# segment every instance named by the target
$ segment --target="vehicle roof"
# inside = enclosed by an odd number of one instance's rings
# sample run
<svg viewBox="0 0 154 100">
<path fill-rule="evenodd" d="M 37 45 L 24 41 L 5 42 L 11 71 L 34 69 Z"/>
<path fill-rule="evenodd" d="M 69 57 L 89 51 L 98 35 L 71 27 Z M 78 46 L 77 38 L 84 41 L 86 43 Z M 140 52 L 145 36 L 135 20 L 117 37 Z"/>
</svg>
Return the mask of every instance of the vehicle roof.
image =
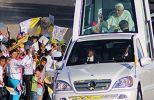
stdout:
<svg viewBox="0 0 154 100">
<path fill-rule="evenodd" d="M 102 40 L 116 39 L 131 39 L 134 34 L 132 33 L 109 33 L 111 34 L 107 33 L 109 34 L 96 34 L 98 35 L 94 34 L 96 35 L 91 35 L 83 36 L 79 37 L 77 41 L 79 42 L 84 41 L 96 40 L 100 40 L 104 39 Z"/>
</svg>

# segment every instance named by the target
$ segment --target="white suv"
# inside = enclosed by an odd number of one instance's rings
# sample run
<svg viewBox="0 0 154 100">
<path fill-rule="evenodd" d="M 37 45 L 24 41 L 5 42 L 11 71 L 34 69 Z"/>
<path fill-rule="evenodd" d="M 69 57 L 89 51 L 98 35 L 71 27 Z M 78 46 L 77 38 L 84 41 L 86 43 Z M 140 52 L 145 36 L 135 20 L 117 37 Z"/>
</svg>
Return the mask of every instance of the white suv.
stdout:
<svg viewBox="0 0 154 100">
<path fill-rule="evenodd" d="M 154 77 L 153 79 L 154 73 L 154 62 L 149 58 L 144 56 L 141 44 L 137 34 L 100 34 L 102 35 L 87 36 L 80 38 L 75 42 L 71 43 L 65 61 L 64 65 L 62 69 L 58 75 L 56 81 L 54 94 L 53 96 L 54 100 L 144 100 L 153 100 L 154 96 Z M 88 61 L 88 57 L 90 57 L 90 61 Z M 89 54 L 89 49 L 91 51 Z"/>
</svg>

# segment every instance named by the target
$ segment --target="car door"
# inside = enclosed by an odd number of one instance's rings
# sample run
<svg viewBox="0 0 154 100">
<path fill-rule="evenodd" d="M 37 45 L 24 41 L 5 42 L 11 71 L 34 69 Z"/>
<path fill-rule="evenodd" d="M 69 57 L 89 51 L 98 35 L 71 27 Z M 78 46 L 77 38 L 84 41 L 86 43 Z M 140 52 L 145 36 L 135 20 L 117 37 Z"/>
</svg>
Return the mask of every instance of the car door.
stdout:
<svg viewBox="0 0 154 100">
<path fill-rule="evenodd" d="M 152 94 L 152 88 L 153 82 L 152 77 L 154 74 L 153 69 L 154 71 L 154 67 L 153 65 L 154 63 L 152 62 L 149 64 L 143 66 L 140 64 L 140 60 L 145 57 L 144 56 L 144 55 L 141 44 L 139 40 L 140 39 L 136 39 L 136 49 L 138 60 L 138 64 L 137 68 L 138 66 L 137 70 L 139 77 L 142 87 L 142 89 L 144 100 L 153 100 L 152 98 L 153 94 L 152 96 L 153 92 Z"/>
</svg>

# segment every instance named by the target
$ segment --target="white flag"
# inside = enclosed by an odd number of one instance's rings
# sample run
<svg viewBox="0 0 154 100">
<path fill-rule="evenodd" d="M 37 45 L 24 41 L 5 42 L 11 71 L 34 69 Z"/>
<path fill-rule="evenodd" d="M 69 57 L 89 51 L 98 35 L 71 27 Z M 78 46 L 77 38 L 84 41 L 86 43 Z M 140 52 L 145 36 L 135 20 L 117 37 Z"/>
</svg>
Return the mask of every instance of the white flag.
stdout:
<svg viewBox="0 0 154 100">
<path fill-rule="evenodd" d="M 59 40 L 57 41 L 62 41 L 62 40 L 68 29 L 68 28 L 56 26 L 54 26 L 53 38 Z"/>
<path fill-rule="evenodd" d="M 20 29 L 22 29 L 19 31 L 23 32 L 28 33 L 28 31 L 30 27 L 31 19 L 27 19 L 29 20 L 24 21 L 19 24 L 20 25 Z"/>
</svg>

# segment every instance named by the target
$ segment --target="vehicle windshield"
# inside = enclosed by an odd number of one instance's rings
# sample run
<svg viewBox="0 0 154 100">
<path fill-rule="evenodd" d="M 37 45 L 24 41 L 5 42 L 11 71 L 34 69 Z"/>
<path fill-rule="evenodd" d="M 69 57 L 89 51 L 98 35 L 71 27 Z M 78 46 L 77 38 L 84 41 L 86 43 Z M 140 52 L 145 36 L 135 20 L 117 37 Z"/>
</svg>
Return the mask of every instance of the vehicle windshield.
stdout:
<svg viewBox="0 0 154 100">
<path fill-rule="evenodd" d="M 134 0 L 84 0 L 83 10 L 82 17 L 82 30 L 80 35 L 87 35 L 99 33 L 99 34 L 104 33 L 137 33 L 137 27 L 135 11 L 134 4 Z"/>
<path fill-rule="evenodd" d="M 69 57 L 67 64 L 67 66 L 74 65 L 88 64 L 101 63 L 119 62 L 133 62 L 134 60 L 134 53 L 132 40 L 128 40 L 124 39 L 126 40 L 99 40 L 91 41 L 77 42 L 75 43 L 72 51 Z"/>
</svg>

